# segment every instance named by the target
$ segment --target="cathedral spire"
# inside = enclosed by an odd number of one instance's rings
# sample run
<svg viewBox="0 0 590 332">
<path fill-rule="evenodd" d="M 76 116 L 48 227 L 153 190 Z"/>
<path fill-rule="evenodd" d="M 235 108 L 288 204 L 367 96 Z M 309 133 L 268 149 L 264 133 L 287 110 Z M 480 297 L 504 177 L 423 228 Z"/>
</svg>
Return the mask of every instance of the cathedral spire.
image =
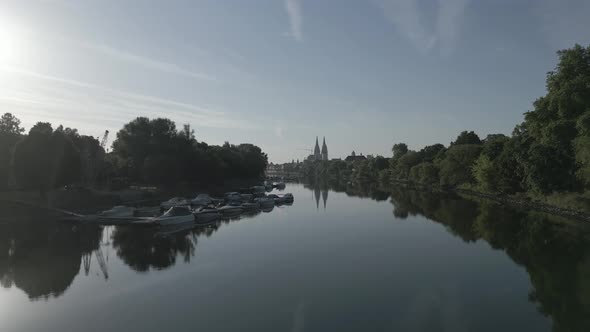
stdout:
<svg viewBox="0 0 590 332">
<path fill-rule="evenodd" d="M 318 139 L 317 135 L 316 137 L 316 141 L 314 151 L 314 156 L 315 160 L 321 160 L 321 154 Z"/>
<path fill-rule="evenodd" d="M 327 161 L 328 159 L 328 150 L 325 139 L 325 135 L 323 138 L 323 143 L 321 151 L 321 159 Z"/>
</svg>

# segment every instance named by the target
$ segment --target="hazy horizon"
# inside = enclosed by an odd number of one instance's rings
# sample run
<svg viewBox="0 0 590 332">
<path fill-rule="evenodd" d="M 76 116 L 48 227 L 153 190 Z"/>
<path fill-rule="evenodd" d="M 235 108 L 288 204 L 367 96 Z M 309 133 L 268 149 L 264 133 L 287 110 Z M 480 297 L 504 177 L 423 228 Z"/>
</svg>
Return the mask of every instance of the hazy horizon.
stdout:
<svg viewBox="0 0 590 332">
<path fill-rule="evenodd" d="M 0 111 L 16 114 L 27 130 L 38 120 L 78 128 L 81 133 L 98 137 L 109 129 L 112 139 L 123 125 L 138 116 L 171 118 L 180 127 L 187 122 L 195 129 L 198 140 L 213 144 L 250 142 L 261 147 L 273 163 L 305 158 L 317 138 L 325 137 L 331 158 L 344 157 L 351 152 L 389 156 L 393 142 L 406 142 L 412 149 L 439 142 L 447 145 L 461 130 L 473 130 L 482 137 L 491 133 L 509 134 L 535 100 L 545 93 L 545 75 L 557 64 L 556 50 L 590 43 L 590 1 L 504 1 L 484 2 L 469 0 L 435 1 L 400 0 L 346 1 L 275 0 L 250 2 L 190 1 L 70 1 L 66 0 L 20 1 L 4 0 L 0 6 Z"/>
</svg>

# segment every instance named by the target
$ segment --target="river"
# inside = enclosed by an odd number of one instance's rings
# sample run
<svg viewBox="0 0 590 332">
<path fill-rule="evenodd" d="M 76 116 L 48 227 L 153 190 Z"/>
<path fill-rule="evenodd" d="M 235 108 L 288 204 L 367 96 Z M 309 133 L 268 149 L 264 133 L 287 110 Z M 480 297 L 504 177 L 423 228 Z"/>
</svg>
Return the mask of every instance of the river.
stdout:
<svg viewBox="0 0 590 332">
<path fill-rule="evenodd" d="M 38 216 L 0 224 L 0 331 L 349 331 L 590 331 L 590 229 L 585 225 L 540 213 L 518 211 L 485 201 L 400 189 L 387 192 L 366 188 L 335 188 L 288 184 L 286 191 L 295 194 L 294 205 L 276 207 L 271 211 L 170 235 L 157 234 L 157 230 L 122 227 L 82 227 L 49 222 Z"/>
</svg>

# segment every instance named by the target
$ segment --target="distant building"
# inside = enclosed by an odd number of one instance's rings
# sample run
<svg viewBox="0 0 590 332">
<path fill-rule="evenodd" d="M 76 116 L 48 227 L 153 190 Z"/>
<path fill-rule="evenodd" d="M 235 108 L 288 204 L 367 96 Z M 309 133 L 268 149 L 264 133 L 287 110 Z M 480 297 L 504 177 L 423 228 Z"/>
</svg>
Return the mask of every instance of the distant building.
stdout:
<svg viewBox="0 0 590 332">
<path fill-rule="evenodd" d="M 316 140 L 314 149 L 313 151 L 314 153 L 308 156 L 306 160 L 313 161 L 318 161 L 322 160 L 324 161 L 328 161 L 328 149 L 325 141 L 325 137 L 323 138 L 323 142 L 321 150 L 320 148 L 318 138 L 316 135 Z"/>
<path fill-rule="evenodd" d="M 345 158 L 345 161 L 349 162 L 359 160 L 366 160 L 367 158 L 361 154 L 360 155 L 356 155 L 355 151 L 352 151 L 351 155 L 350 155 Z"/>
</svg>

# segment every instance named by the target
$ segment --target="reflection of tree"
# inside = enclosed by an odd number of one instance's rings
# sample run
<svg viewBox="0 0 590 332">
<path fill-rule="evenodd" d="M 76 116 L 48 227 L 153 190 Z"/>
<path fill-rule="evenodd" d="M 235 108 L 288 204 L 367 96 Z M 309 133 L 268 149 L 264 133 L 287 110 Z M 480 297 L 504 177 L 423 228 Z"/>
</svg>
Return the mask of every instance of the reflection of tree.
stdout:
<svg viewBox="0 0 590 332">
<path fill-rule="evenodd" d="M 15 286 L 23 290 L 31 299 L 46 298 L 51 296 L 58 297 L 66 291 L 79 271 L 82 255 L 97 248 L 102 234 L 102 229 L 96 226 L 82 227 L 75 227 L 50 221 L 35 215 L 29 215 L 29 219 L 23 218 L 23 214 L 19 211 L 19 221 L 0 225 L 0 281 L 3 287 L 10 287 Z"/>
<path fill-rule="evenodd" d="M 117 251 L 117 255 L 128 265 L 136 271 L 148 271 L 151 267 L 158 270 L 168 268 L 176 263 L 176 259 L 179 254 L 183 256 L 185 262 L 189 262 L 191 257 L 195 255 L 196 241 L 196 236 L 192 236 L 190 230 L 180 232 L 166 236 L 158 236 L 159 229 L 155 228 L 119 227 L 113 232 L 113 246 Z"/>
<path fill-rule="evenodd" d="M 176 231 L 172 228 L 165 227 L 161 228 L 155 227 L 144 228 L 132 227 L 119 227 L 115 229 L 112 236 L 113 246 L 116 250 L 119 257 L 134 270 L 144 272 L 153 269 L 160 270 L 168 268 L 175 265 L 179 256 L 187 263 L 195 256 L 198 240 L 200 236 L 210 237 L 221 225 L 229 223 L 235 220 L 242 219 L 250 217 L 250 215 L 238 216 L 233 219 L 228 218 L 207 226 Z"/>
<path fill-rule="evenodd" d="M 541 313 L 553 319 L 553 331 L 590 331 L 590 231 L 587 226 L 564 221 L 559 218 L 540 213 L 518 211 L 485 201 L 466 200 L 454 195 L 446 195 L 400 189 L 394 189 L 391 194 L 391 202 L 395 206 L 394 214 L 413 215 L 423 215 L 434 221 L 442 224 L 452 233 L 466 241 L 485 240 L 495 249 L 502 250 L 518 264 L 525 267 L 529 275 L 533 288 L 528 299 L 537 305 Z"/>
</svg>

